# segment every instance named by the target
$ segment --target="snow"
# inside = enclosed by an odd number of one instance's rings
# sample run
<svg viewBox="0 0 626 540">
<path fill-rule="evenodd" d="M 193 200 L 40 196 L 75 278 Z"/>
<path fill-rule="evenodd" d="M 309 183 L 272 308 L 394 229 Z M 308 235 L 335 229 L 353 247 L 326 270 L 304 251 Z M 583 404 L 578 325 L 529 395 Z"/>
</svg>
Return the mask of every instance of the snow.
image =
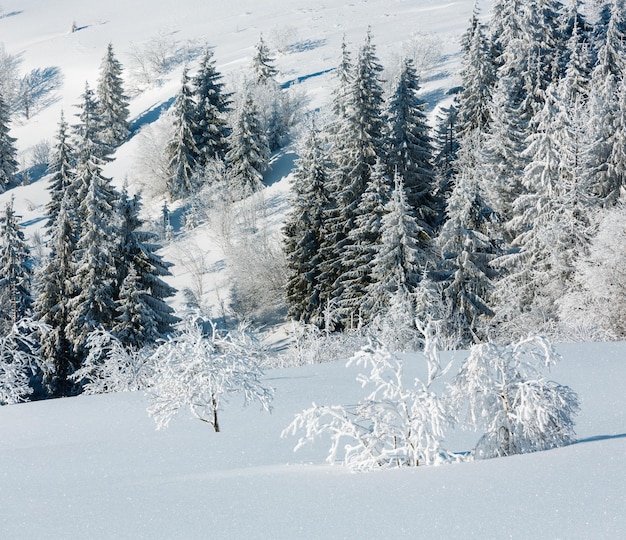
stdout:
<svg viewBox="0 0 626 540">
<path fill-rule="evenodd" d="M 575 428 L 581 442 L 558 450 L 478 462 L 360 474 L 324 462 L 329 447 L 322 440 L 293 454 L 296 437 L 281 439 L 280 434 L 296 414 L 315 403 L 349 405 L 364 397 L 352 369 L 346 369 L 343 362 L 268 371 L 264 380 L 276 389 L 272 415 L 233 400 L 221 415 L 221 434 L 190 416 L 177 418 L 167 430 L 157 431 L 146 411 L 148 400 L 140 393 L 79 397 L 0 407 L 0 538 L 270 538 L 274 539 L 365 538 L 626 538 L 626 410 L 623 405 L 626 343 L 560 345 L 564 360 L 552 371 L 555 380 L 578 391 L 583 407 Z M 32 147 L 43 139 L 53 140 L 62 108 L 70 124 L 86 79 L 94 89 L 100 64 L 110 41 L 123 66 L 130 66 L 132 45 L 142 45 L 159 36 L 190 46 L 206 41 L 215 48 L 217 67 L 234 86 L 238 70 L 247 67 L 261 32 L 272 47 L 289 40 L 292 48 L 276 57 L 282 83 L 298 79 L 312 110 L 327 104 L 343 34 L 354 52 L 371 26 L 379 57 L 391 74 L 400 55 L 415 48 L 426 61 L 433 48 L 439 61 L 425 70 L 421 84 L 431 112 L 457 82 L 458 41 L 470 17 L 473 1 L 417 0 L 325 0 L 207 1 L 73 0 L 2 0 L 0 7 L 0 39 L 8 53 L 20 56 L 22 73 L 34 68 L 59 67 L 63 85 L 54 90 L 55 101 L 28 120 L 15 119 L 10 134 L 18 139 L 19 158 L 28 164 Z M 178 263 L 185 253 L 205 252 L 207 299 L 214 304 L 226 286 L 219 242 L 205 229 L 197 229 L 163 251 L 164 259 Z M 133 97 L 130 109 L 135 128 L 154 120 L 177 92 L 182 64 L 164 76 L 161 84 Z M 40 229 L 47 196 L 45 180 L 0 194 L 0 206 L 13 196 L 29 237 Z M 289 149 L 275 159 L 265 194 L 270 227 L 277 229 L 284 214 L 289 170 L 294 156 Z M 120 148 L 105 171 L 118 185 L 139 180 L 133 161 L 138 139 L 134 138 Z M 448 437 L 448 450 L 470 451 L 479 435 L 452 431 Z M 171 283 L 181 290 L 194 279 L 193 271 L 177 263 Z M 159 215 L 161 200 L 145 207 L 150 215 Z M 407 372 L 416 361 L 407 356 Z M 74 21 L 79 31 L 69 32 Z"/>
<path fill-rule="evenodd" d="M 355 380 L 356 369 L 346 369 L 343 362 L 267 371 L 265 381 L 276 389 L 273 414 L 267 414 L 252 406 L 244 408 L 235 400 L 222 412 L 221 433 L 189 416 L 177 418 L 166 431 L 156 431 L 146 412 L 147 400 L 141 393 L 88 396 L 0 407 L 0 487 L 4 497 L 0 512 L 0 529 L 6 538 L 271 538 L 275 539 L 312 538 L 621 538 L 626 534 L 626 458 L 626 420 L 621 382 L 626 376 L 626 343 L 563 345 L 558 348 L 564 358 L 554 371 L 554 379 L 577 390 L 584 404 L 576 426 L 580 443 L 555 450 L 519 456 L 441 466 L 356 474 L 343 467 L 326 465 L 327 440 L 293 453 L 296 437 L 281 439 L 280 434 L 295 414 L 312 403 L 354 403 L 364 392 Z M 457 450 L 470 450 L 478 435 L 471 433 L 452 433 L 449 442 Z M 406 357 L 406 367 L 416 369 L 417 357 Z"/>
</svg>

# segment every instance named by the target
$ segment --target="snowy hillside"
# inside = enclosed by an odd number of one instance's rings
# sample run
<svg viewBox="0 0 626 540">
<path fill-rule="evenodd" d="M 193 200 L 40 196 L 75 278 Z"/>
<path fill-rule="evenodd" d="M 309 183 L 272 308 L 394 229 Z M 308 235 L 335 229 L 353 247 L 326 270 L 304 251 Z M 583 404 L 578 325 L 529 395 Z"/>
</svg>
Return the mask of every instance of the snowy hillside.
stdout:
<svg viewBox="0 0 626 540">
<path fill-rule="evenodd" d="M 33 153 L 42 141 L 53 142 L 62 110 L 71 124 L 87 81 L 93 89 L 107 45 L 111 42 L 124 69 L 125 84 L 131 94 L 130 115 L 132 138 L 119 148 L 103 172 L 119 187 L 125 182 L 136 189 L 150 193 L 138 155 L 140 128 L 154 122 L 171 103 L 179 88 L 182 68 L 189 61 L 192 70 L 204 45 L 213 47 L 217 66 L 231 90 L 238 91 L 243 72 L 249 69 L 255 44 L 262 34 L 274 51 L 281 84 L 298 83 L 298 91 L 306 94 L 309 110 L 328 106 L 333 85 L 332 72 L 337 67 L 343 36 L 354 51 L 362 44 L 369 26 L 389 79 L 398 71 L 401 56 L 411 55 L 423 72 L 422 95 L 431 109 L 443 100 L 449 102 L 448 89 L 458 84 L 459 40 L 471 13 L 472 2 L 394 1 L 325 2 L 314 6 L 309 2 L 276 0 L 258 5 L 245 0 L 223 3 L 157 1 L 148 8 L 141 2 L 129 1 L 98 3 L 70 1 L 59 4 L 30 1 L 3 1 L 0 7 L 0 41 L 7 54 L 17 57 L 21 76 L 35 69 L 48 75 L 42 100 L 29 119 L 17 114 L 11 125 L 11 135 L 15 138 L 21 170 L 31 168 L 35 162 Z M 223 254 L 214 241 L 215 234 L 200 228 L 189 238 L 165 251 L 166 260 L 174 261 L 172 284 L 180 290 L 194 285 L 189 266 L 204 265 L 208 270 L 202 280 L 207 304 L 215 306 L 229 294 L 223 273 L 209 270 L 223 267 Z M 16 209 L 30 237 L 40 229 L 48 195 L 46 181 L 37 181 L 28 186 L 19 186 L 0 195 L 0 205 L 14 196 Z M 164 59 L 165 69 L 150 83 L 143 81 L 140 69 L 149 51 L 156 49 Z M 286 160 L 275 162 L 266 174 L 267 184 L 275 184 L 288 174 L 294 155 L 289 153 Z M 281 212 L 269 227 L 280 225 L 288 184 L 275 185 L 273 199 L 277 204 L 270 212 Z M 157 221 L 163 200 L 144 200 L 146 214 Z M 182 302 L 180 295 L 173 301 L 177 307 Z M 36 179 L 42 170 L 34 168 Z"/>
<path fill-rule="evenodd" d="M 223 414 L 221 433 L 215 434 L 209 426 L 192 418 L 180 417 L 165 431 L 155 431 L 142 394 L 127 393 L 62 399 L 0 408 L 0 486 L 4 495 L 0 511 L 0 530 L 5 538 L 193 538 L 316 539 L 411 538 L 618 539 L 626 535 L 626 441 L 622 383 L 626 377 L 625 344 L 565 345 L 559 349 L 564 358 L 551 375 L 579 392 L 583 410 L 577 422 L 578 445 L 521 456 L 441 466 L 355 474 L 340 466 L 325 465 L 327 444 L 323 441 L 294 453 L 295 438 L 280 439 L 280 434 L 296 413 L 312 403 L 350 403 L 364 395 L 352 369 L 345 369 L 343 362 L 268 371 L 265 381 L 276 388 L 273 414 L 262 413 L 254 406 L 242 409 L 236 397 Z M 448 446 L 458 451 L 469 450 L 477 440 L 476 432 L 449 433 Z M 407 361 L 421 366 L 422 360 L 414 356 Z"/>
<path fill-rule="evenodd" d="M 581 398 L 581 413 L 576 419 L 577 443 L 562 448 L 503 458 L 355 474 L 339 464 L 327 465 L 329 440 L 324 438 L 293 453 L 298 437 L 280 437 L 295 415 L 312 404 L 349 406 L 366 396 L 355 376 L 359 372 L 342 361 L 265 371 L 263 382 L 276 390 L 271 415 L 233 397 L 220 414 L 221 433 L 185 413 L 160 432 L 146 410 L 150 400 L 141 392 L 72 397 L 0 407 L 0 538 L 172 538 L 259 539 L 478 538 L 483 539 L 626 538 L 626 412 L 623 406 L 626 346 L 625 342 L 559 344 L 563 360 L 550 372 L 550 378 L 572 388 Z M 22 173 L 29 171 L 30 184 L 14 186 L 0 195 L 0 208 L 12 199 L 36 258 L 48 251 L 41 234 L 49 195 L 47 178 L 37 156 L 46 143 L 53 143 L 62 110 L 71 124 L 87 81 L 94 88 L 107 45 L 111 43 L 122 66 L 130 103 L 130 138 L 116 150 L 103 172 L 116 186 L 144 192 L 144 216 L 156 229 L 166 197 L 147 181 L 146 168 L 146 133 L 158 133 L 161 114 L 173 104 L 185 65 L 195 71 L 203 48 L 209 45 L 229 91 L 239 91 L 261 35 L 275 53 L 279 85 L 299 93 L 307 111 L 328 112 L 343 38 L 353 52 L 361 46 L 369 29 L 388 82 L 400 72 L 400 58 L 410 56 L 420 74 L 420 93 L 431 121 L 441 107 L 449 105 L 460 82 L 460 39 L 470 19 L 474 2 L 434 0 L 285 0 L 209 2 L 200 0 L 107 0 L 0 0 L 0 52 L 15 58 L 20 77 L 30 73 L 39 78 L 37 98 L 28 114 L 15 114 L 10 124 Z M 296 153 L 295 142 L 275 153 L 263 178 L 267 188 L 230 208 L 230 215 L 211 207 L 211 223 L 184 230 L 179 202 L 169 201 L 174 238 L 164 235 L 160 255 L 173 264 L 168 282 L 180 292 L 168 300 L 177 310 L 185 305 L 187 288 L 208 315 L 220 319 L 228 312 L 232 283 L 227 257 L 239 258 L 239 277 L 254 277 L 259 270 L 250 256 L 274 247 L 289 205 L 288 195 Z M 481 434 L 459 429 L 446 431 L 445 447 L 459 457 L 469 455 Z M 262 322 L 274 332 L 268 341 L 285 345 L 284 317 L 270 304 Z M 401 356 L 408 375 L 424 377 L 426 365 L 418 353 Z M 240 241 L 234 254 L 228 237 L 234 222 L 258 235 Z M 448 383 L 468 353 L 447 353 L 453 360 Z M 248 291 L 261 305 L 267 300 L 253 287 Z M 492 1 L 478 6 L 487 14 Z"/>
</svg>

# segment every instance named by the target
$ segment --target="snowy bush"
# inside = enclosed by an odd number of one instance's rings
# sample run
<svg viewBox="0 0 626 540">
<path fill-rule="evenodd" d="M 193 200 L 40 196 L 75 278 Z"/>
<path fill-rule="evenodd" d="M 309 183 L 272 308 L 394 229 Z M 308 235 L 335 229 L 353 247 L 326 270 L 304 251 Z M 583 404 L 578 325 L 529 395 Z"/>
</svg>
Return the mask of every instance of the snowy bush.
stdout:
<svg viewBox="0 0 626 540">
<path fill-rule="evenodd" d="M 70 376 L 74 382 L 82 382 L 84 394 L 97 394 L 115 392 L 144 390 L 149 386 L 153 373 L 149 349 L 126 349 L 120 341 L 107 331 L 97 330 L 90 334 L 87 340 L 88 355 L 80 368 Z"/>
<path fill-rule="evenodd" d="M 450 422 L 442 400 L 430 390 L 431 383 L 446 371 L 441 369 L 437 352 L 431 347 L 427 356 L 429 375 L 426 384 L 417 378 L 412 385 L 405 385 L 402 363 L 384 347 L 370 343 L 352 358 L 347 365 L 355 364 L 367 371 L 356 378 L 362 385 L 373 389 L 358 405 L 313 406 L 297 415 L 294 420 L 283 432 L 283 436 L 303 431 L 295 450 L 323 435 L 330 435 L 331 445 L 327 461 L 332 464 L 339 458 L 349 468 L 356 471 L 365 471 L 382 468 L 440 464 L 448 460 L 449 456 L 442 447 L 445 425 Z"/>
<path fill-rule="evenodd" d="M 550 343 L 539 337 L 531 337 L 509 345 L 480 344 L 472 347 L 471 352 L 455 379 L 451 392 L 451 402 L 458 415 L 466 411 L 468 426 L 485 431 L 473 454 L 478 458 L 488 458 L 539 451 L 566 445 L 575 441 L 574 418 L 579 409 L 579 401 L 576 393 L 570 388 L 546 379 L 541 372 L 556 362 L 557 356 Z"/>
<path fill-rule="evenodd" d="M 272 367 L 283 367 L 315 364 L 334 361 L 350 357 L 364 346 L 368 341 L 363 332 L 359 330 L 349 330 L 342 332 L 330 332 L 312 324 L 308 324 L 292 322 L 291 333 L 292 344 L 287 351 L 277 356 L 267 359 Z"/>
<path fill-rule="evenodd" d="M 34 392 L 31 383 L 31 377 L 39 372 L 48 372 L 38 353 L 38 345 L 35 334 L 47 331 L 47 326 L 28 319 L 20 319 L 11 329 L 9 333 L 0 337 L 0 405 L 13 404 L 24 401 Z"/>
<path fill-rule="evenodd" d="M 155 419 L 158 429 L 165 428 L 180 409 L 188 407 L 195 417 L 212 425 L 216 432 L 220 431 L 218 413 L 232 394 L 243 394 L 245 402 L 257 401 L 265 411 L 269 411 L 273 392 L 261 382 L 263 374 L 259 366 L 258 349 L 246 329 L 223 335 L 209 322 L 210 332 L 205 335 L 201 321 L 186 320 L 180 333 L 170 338 L 159 346 L 152 356 L 155 370 L 153 385 L 147 392 L 152 403 L 148 409 L 149 414 Z"/>
</svg>

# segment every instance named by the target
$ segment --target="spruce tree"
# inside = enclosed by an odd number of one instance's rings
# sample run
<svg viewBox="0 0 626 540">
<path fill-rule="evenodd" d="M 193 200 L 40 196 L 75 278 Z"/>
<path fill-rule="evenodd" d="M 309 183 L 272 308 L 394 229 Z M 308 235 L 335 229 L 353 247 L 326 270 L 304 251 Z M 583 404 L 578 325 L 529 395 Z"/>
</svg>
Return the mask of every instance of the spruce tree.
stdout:
<svg viewBox="0 0 626 540">
<path fill-rule="evenodd" d="M 110 145 L 104 141 L 103 137 L 102 126 L 103 126 L 98 104 L 93 91 L 86 82 L 84 92 L 80 97 L 80 101 L 77 107 L 79 111 L 76 115 L 78 118 L 78 122 L 72 126 L 73 135 L 71 144 L 76 148 L 76 163 L 84 162 L 93 157 L 102 160 L 106 160 L 112 149 Z"/>
<path fill-rule="evenodd" d="M 171 199 L 182 198 L 187 196 L 194 192 L 195 188 L 193 178 L 197 164 L 196 160 L 199 153 L 197 148 L 194 134 L 196 130 L 195 121 L 195 106 L 187 68 L 183 70 L 180 90 L 172 107 L 172 113 L 174 121 L 173 126 L 174 130 L 166 148 L 166 153 L 168 161 L 168 171 L 169 175 L 167 185 Z"/>
<path fill-rule="evenodd" d="M 56 143 L 52 157 L 48 167 L 48 173 L 51 174 L 48 188 L 50 195 L 50 200 L 46 206 L 46 213 L 48 220 L 45 226 L 49 229 L 54 228 L 62 200 L 66 192 L 73 183 L 74 177 L 73 163 L 74 161 L 74 151 L 69 141 L 68 126 L 62 112 L 56 139 Z"/>
<path fill-rule="evenodd" d="M 411 60 L 407 58 L 403 63 L 403 67 L 394 92 L 390 98 L 387 114 L 386 158 L 388 173 L 391 177 L 397 172 L 403 179 L 408 203 L 413 210 L 422 227 L 431 235 L 440 217 L 442 202 L 436 198 L 435 193 L 437 189 L 435 172 L 433 164 L 433 149 L 429 133 L 429 128 L 424 110 L 425 104 L 417 95 L 419 89 L 418 78 Z"/>
<path fill-rule="evenodd" d="M 274 64 L 275 60 L 272 56 L 269 48 L 265 42 L 261 34 L 256 45 L 252 61 L 252 70 L 254 75 L 254 79 L 257 84 L 266 84 L 271 81 L 274 80 L 278 72 Z"/>
<path fill-rule="evenodd" d="M 371 282 L 367 289 L 367 296 L 364 303 L 370 314 L 374 316 L 389 309 L 393 303 L 399 300 L 408 305 L 413 304 L 409 299 L 414 296 L 415 291 L 431 259 L 430 250 L 431 239 L 426 231 L 419 226 L 407 202 L 402 179 L 396 175 L 390 200 L 385 207 L 385 213 L 381 222 L 381 239 L 372 263 Z"/>
<path fill-rule="evenodd" d="M 212 50 L 207 48 L 201 60 L 199 70 L 193 80 L 195 104 L 194 126 L 196 146 L 198 150 L 197 162 L 199 167 L 205 166 L 208 161 L 215 159 L 224 159 L 228 149 L 228 128 L 225 116 L 230 110 L 229 94 L 225 93 L 221 75 L 217 70 Z"/>
<path fill-rule="evenodd" d="M 9 107 L 0 94 L 0 192 L 4 192 L 9 185 L 13 180 L 18 170 L 17 153 L 15 146 L 15 139 L 9 135 L 9 129 L 8 125 L 10 120 Z"/>
<path fill-rule="evenodd" d="M 258 110 L 250 95 L 247 95 L 238 106 L 229 140 L 230 149 L 226 156 L 226 160 L 232 181 L 243 196 L 259 190 L 262 186 L 263 173 L 268 167 L 269 150 L 265 134 L 260 123 Z"/>
<path fill-rule="evenodd" d="M 34 305 L 35 317 L 50 326 L 50 330 L 42 336 L 41 353 L 43 360 L 52 367 L 44 381 L 51 395 L 59 396 L 71 393 L 73 385 L 69 377 L 79 366 L 70 341 L 67 335 L 67 330 L 70 314 L 69 301 L 77 292 L 77 284 L 74 278 L 74 253 L 78 239 L 75 227 L 75 219 L 69 192 L 67 190 L 60 203 L 58 212 L 49 231 L 49 241 L 50 253 L 36 274 L 38 295 Z"/>
<path fill-rule="evenodd" d="M 349 231 L 344 248 L 344 259 L 350 261 L 344 272 L 338 279 L 335 285 L 336 304 L 338 312 L 342 319 L 348 321 L 348 326 L 353 327 L 368 323 L 376 315 L 367 309 L 363 301 L 367 294 L 368 287 L 372 284 L 372 272 L 374 260 L 382 240 L 382 220 L 387 210 L 386 206 L 389 201 L 393 187 L 384 165 L 380 161 L 375 167 L 370 181 L 356 208 L 355 227 Z"/>
<path fill-rule="evenodd" d="M 492 236 L 492 225 L 495 215 L 482 198 L 479 175 L 476 169 L 463 165 L 473 160 L 460 159 L 460 171 L 455 178 L 455 184 L 447 204 L 446 214 L 447 218 L 436 240 L 436 246 L 440 256 L 440 260 L 433 275 L 439 285 L 444 304 L 450 308 L 449 319 L 445 324 L 456 327 L 448 329 L 448 333 L 457 335 L 463 345 L 480 342 L 487 337 L 486 324 L 493 315 L 491 296 L 496 274 L 490 266 L 491 261 L 499 253 Z M 463 149 L 462 153 L 474 151 L 471 146 Z"/>
<path fill-rule="evenodd" d="M 321 249 L 326 237 L 325 232 L 325 222 L 328 209 L 328 180 L 330 164 L 326 156 L 326 151 L 317 133 L 313 129 L 302 147 L 302 151 L 295 170 L 291 190 L 291 210 L 288 215 L 283 228 L 284 240 L 284 249 L 287 261 L 288 273 L 286 289 L 286 298 L 289 309 L 288 316 L 299 321 L 323 326 L 322 284 L 320 280 L 322 254 Z"/>
<path fill-rule="evenodd" d="M 380 76 L 382 68 L 378 60 L 369 30 L 365 42 L 359 52 L 351 85 L 345 118 L 341 120 L 333 138 L 332 159 L 334 166 L 334 172 L 331 179 L 330 188 L 333 198 L 328 217 L 328 240 L 325 244 L 322 278 L 326 290 L 324 302 L 327 306 L 335 302 L 337 281 L 342 275 L 353 270 L 355 262 L 345 257 L 345 247 L 354 240 L 348 239 L 348 232 L 355 227 L 356 209 L 370 181 L 373 168 L 378 159 L 384 158 L 383 94 Z M 341 290 L 342 296 L 347 293 Z M 348 296 L 352 296 L 348 290 Z"/>
<path fill-rule="evenodd" d="M 114 54 L 112 44 L 109 44 L 100 68 L 100 75 L 96 92 L 98 103 L 98 111 L 101 123 L 101 141 L 114 149 L 126 140 L 129 134 L 129 125 L 128 121 L 129 113 L 128 109 L 129 101 L 124 92 L 122 76 L 122 66 Z"/>
<path fill-rule="evenodd" d="M 491 99 L 492 90 L 495 83 L 495 67 L 492 55 L 492 50 L 483 25 L 478 18 L 479 13 L 475 4 L 469 28 L 464 37 L 462 45 L 463 53 L 461 74 L 462 82 L 462 89 L 457 98 L 459 111 L 456 130 L 462 138 L 475 130 L 485 133 L 489 125 L 490 117 L 489 107 Z"/>
<path fill-rule="evenodd" d="M 32 274 L 30 252 L 22 228 L 19 224 L 13 208 L 13 199 L 5 207 L 4 215 L 0 219 L 0 301 L 1 309 L 0 332 L 5 336 L 19 320 L 30 314 L 32 306 L 31 285 Z"/>
<path fill-rule="evenodd" d="M 164 300 L 175 294 L 176 290 L 163 281 L 162 277 L 171 275 L 169 269 L 172 265 L 166 262 L 156 253 L 161 246 L 156 242 L 157 235 L 141 229 L 143 223 L 139 216 L 141 205 L 140 197 L 136 195 L 131 199 L 125 190 L 120 197 L 119 210 L 121 218 L 119 233 L 119 245 L 115 252 L 117 271 L 115 292 L 117 317 L 112 331 L 123 344 L 139 348 L 153 343 L 159 338 L 165 337 L 173 331 L 173 325 L 180 321 L 173 314 L 173 310 Z"/>
</svg>

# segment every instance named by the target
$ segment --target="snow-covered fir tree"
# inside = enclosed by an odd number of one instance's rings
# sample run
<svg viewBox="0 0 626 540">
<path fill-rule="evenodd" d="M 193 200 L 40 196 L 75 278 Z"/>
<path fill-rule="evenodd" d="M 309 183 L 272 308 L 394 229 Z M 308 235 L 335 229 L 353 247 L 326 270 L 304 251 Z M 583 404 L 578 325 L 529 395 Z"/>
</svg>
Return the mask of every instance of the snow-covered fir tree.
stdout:
<svg viewBox="0 0 626 540">
<path fill-rule="evenodd" d="M 562 175 L 560 145 L 561 132 L 553 129 L 557 115 L 558 103 L 554 86 L 549 86 L 547 94 L 546 104 L 536 120 L 537 132 L 528 136 L 526 154 L 530 161 L 524 172 L 523 187 L 514 204 L 514 215 L 506 226 L 514 237 L 511 250 L 493 263 L 504 271 L 504 276 L 497 284 L 496 293 L 500 330 L 510 336 L 527 334 L 528 329 L 541 330 L 545 323 L 556 320 L 556 300 L 566 288 L 572 277 L 575 259 L 586 251 L 589 241 L 589 216 L 585 209 L 585 196 L 576 177 L 566 178 Z"/>
<path fill-rule="evenodd" d="M 198 149 L 196 143 L 194 134 L 195 130 L 195 106 L 191 84 L 187 68 L 185 68 L 182 75 L 180 89 L 172 107 L 173 127 L 173 133 L 165 150 L 168 162 L 168 174 L 167 187 L 171 199 L 186 197 L 195 191 L 194 174 L 197 164 Z"/>
<path fill-rule="evenodd" d="M 19 223 L 13 207 L 13 199 L 5 207 L 0 219 L 0 334 L 7 334 L 14 325 L 21 319 L 30 315 L 32 306 L 31 283 L 32 274 L 30 250 L 26 241 L 22 228 Z"/>
<path fill-rule="evenodd" d="M 240 190 L 242 196 L 258 190 L 262 187 L 263 173 L 268 167 L 269 150 L 266 137 L 259 120 L 259 112 L 251 96 L 248 94 L 242 99 L 237 108 L 229 140 L 229 151 L 226 156 L 229 172 L 236 189 Z"/>
<path fill-rule="evenodd" d="M 371 178 L 373 168 L 377 160 L 384 157 L 383 93 L 380 76 L 382 68 L 377 57 L 371 34 L 369 30 L 365 42 L 359 51 L 354 74 L 351 82 L 346 117 L 340 120 L 333 138 L 332 158 L 334 170 L 328 189 L 333 198 L 332 207 L 328 217 L 328 239 L 323 250 L 322 280 L 328 293 L 324 299 L 325 304 L 332 302 L 339 291 L 335 282 L 343 275 L 353 270 L 356 262 L 345 257 L 345 247 L 352 242 L 347 233 L 355 227 L 356 209 Z M 352 293 L 341 290 L 341 294 L 351 296 Z"/>
<path fill-rule="evenodd" d="M 129 100 L 124 91 L 122 75 L 123 68 L 114 53 L 112 44 L 109 44 L 101 65 L 96 94 L 98 102 L 98 110 L 101 123 L 101 140 L 112 148 L 116 147 L 126 140 L 129 134 L 128 110 Z"/>
<path fill-rule="evenodd" d="M 423 274 L 431 258 L 430 250 L 431 239 L 427 231 L 420 227 L 407 202 L 402 179 L 399 175 L 396 175 L 390 199 L 385 208 L 385 213 L 381 222 L 381 240 L 372 263 L 371 282 L 367 289 L 367 297 L 363 302 L 371 314 L 383 313 L 394 303 L 412 298 Z M 406 305 L 412 305 L 410 300 Z"/>
<path fill-rule="evenodd" d="M 157 235 L 141 229 L 143 223 L 139 216 L 141 206 L 140 197 L 136 195 L 130 198 L 124 190 L 119 201 L 119 211 L 121 218 L 119 230 L 119 245 L 115 251 L 117 260 L 116 293 L 116 321 L 112 328 L 113 332 L 124 345 L 139 348 L 150 344 L 172 332 L 173 325 L 180 321 L 173 315 L 173 310 L 164 300 L 175 294 L 176 290 L 163 281 L 162 277 L 171 275 L 169 269 L 172 265 L 166 262 L 156 253 L 161 246 L 157 242 Z"/>
<path fill-rule="evenodd" d="M 424 112 L 425 103 L 416 95 L 419 90 L 418 77 L 411 59 L 405 59 L 394 92 L 390 97 L 387 112 L 387 131 L 385 143 L 385 150 L 388 175 L 392 177 L 397 172 L 403 179 L 408 203 L 413 210 L 422 227 L 431 235 L 440 218 L 441 209 L 443 202 L 434 196 L 437 190 L 435 170 L 433 164 L 433 150 L 426 116 Z"/>
<path fill-rule="evenodd" d="M 323 306 L 321 300 L 321 283 L 319 278 L 321 259 L 321 248 L 325 238 L 325 219 L 329 204 L 328 183 L 330 165 L 324 146 L 314 127 L 302 146 L 302 150 L 293 177 L 291 188 L 291 210 L 287 217 L 283 228 L 284 240 L 284 249 L 287 261 L 288 275 L 286 290 L 286 297 L 289 310 L 287 315 L 296 320 L 323 326 Z"/>
<path fill-rule="evenodd" d="M 456 128 L 461 137 L 465 137 L 471 132 L 478 130 L 482 133 L 486 133 L 490 119 L 490 105 L 492 90 L 495 83 L 495 68 L 491 44 L 487 37 L 485 28 L 479 19 L 479 11 L 475 3 L 469 27 L 462 39 L 462 47 L 463 55 L 460 75 L 462 80 L 462 89 L 456 98 L 459 111 Z"/>
<path fill-rule="evenodd" d="M 51 176 L 49 182 L 48 190 L 50 194 L 50 200 L 46 206 L 46 214 L 48 219 L 46 225 L 48 229 L 54 228 L 62 200 L 66 192 L 73 183 L 74 177 L 74 150 L 70 143 L 68 129 L 68 125 L 62 112 L 56 137 L 56 142 L 51 160 L 48 166 L 48 172 Z"/>
<path fill-rule="evenodd" d="M 258 84 L 265 84 L 275 79 L 278 71 L 274 65 L 275 61 L 268 46 L 264 40 L 261 34 L 256 45 L 254 54 L 252 60 L 252 69 L 254 77 L 254 81 Z"/>
<path fill-rule="evenodd" d="M 76 108 L 80 109 L 76 115 L 78 122 L 72 125 L 72 139 L 71 144 L 76 150 L 76 162 L 84 162 L 93 157 L 100 159 L 107 159 L 107 156 L 112 152 L 112 147 L 104 141 L 102 129 L 103 126 L 98 103 L 94 93 L 87 82 L 85 84 L 85 89 Z"/>
<path fill-rule="evenodd" d="M 386 167 L 379 161 L 375 167 L 368 185 L 357 206 L 354 227 L 348 233 L 344 249 L 344 258 L 350 262 L 343 274 L 339 277 L 335 285 L 336 308 L 341 318 L 346 321 L 349 327 L 355 327 L 369 323 L 376 314 L 368 310 L 364 302 L 366 298 L 368 288 L 372 283 L 372 273 L 374 261 L 382 240 L 382 220 L 387 211 L 386 206 L 390 199 L 393 188 L 392 181 L 386 172 Z"/>
<path fill-rule="evenodd" d="M 81 361 L 84 357 L 86 339 L 90 332 L 99 327 L 109 330 L 113 327 L 116 314 L 114 300 L 115 285 L 117 273 L 114 255 L 119 232 L 119 215 L 117 209 L 119 195 L 111 185 L 110 180 L 102 175 L 102 160 L 95 155 L 87 156 L 80 145 L 75 185 L 72 189 L 77 195 L 79 203 L 78 214 L 81 226 L 73 256 L 74 271 L 73 280 L 78 292 L 69 302 L 69 312 L 67 334 L 71 341 L 75 352 Z M 88 147 L 94 143 L 84 139 L 81 143 Z"/>
<path fill-rule="evenodd" d="M 50 253 L 36 272 L 36 279 L 38 294 L 34 306 L 35 318 L 48 325 L 51 329 L 43 335 L 41 341 L 41 353 L 43 360 L 52 366 L 44 379 L 44 383 L 51 395 L 66 395 L 71 392 L 73 385 L 68 377 L 79 367 L 72 346 L 67 334 L 70 312 L 69 301 L 77 293 L 77 284 L 74 279 L 74 253 L 78 239 L 75 214 L 69 190 L 61 200 L 57 216 L 49 230 L 49 241 Z"/>
<path fill-rule="evenodd" d="M 228 149 L 228 138 L 229 130 L 227 125 L 226 116 L 230 109 L 230 95 L 225 93 L 221 75 L 216 68 L 216 63 L 211 49 L 207 48 L 202 56 L 198 72 L 193 79 L 194 96 L 195 100 L 194 127 L 196 147 L 198 151 L 197 162 L 199 167 L 204 167 L 208 161 L 215 159 L 224 159 Z"/>
<path fill-rule="evenodd" d="M 448 335 L 455 335 L 463 345 L 480 342 L 487 337 L 487 323 L 493 315 L 491 295 L 496 274 L 489 264 L 499 251 L 491 237 L 495 215 L 483 199 L 479 175 L 475 168 L 461 166 L 460 171 L 455 178 L 455 184 L 447 204 L 446 220 L 436 240 L 436 247 L 440 254 L 440 259 L 433 276 L 439 287 L 448 320 L 442 321 Z M 461 153 L 471 153 L 476 149 L 470 146 L 463 149 Z"/>
<path fill-rule="evenodd" d="M 9 135 L 9 127 L 10 117 L 9 108 L 2 95 L 0 95 L 0 192 L 5 191 L 7 187 L 14 179 L 19 167 L 17 160 L 17 151 L 15 147 L 16 139 Z"/>
</svg>

